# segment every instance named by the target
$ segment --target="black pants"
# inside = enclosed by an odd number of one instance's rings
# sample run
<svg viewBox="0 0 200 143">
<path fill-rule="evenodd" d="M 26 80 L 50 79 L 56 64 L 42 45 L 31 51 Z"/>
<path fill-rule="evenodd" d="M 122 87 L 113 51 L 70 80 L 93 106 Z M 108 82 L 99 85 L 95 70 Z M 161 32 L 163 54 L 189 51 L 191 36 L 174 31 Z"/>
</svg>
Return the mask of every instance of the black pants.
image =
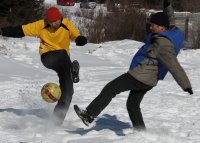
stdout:
<svg viewBox="0 0 200 143">
<path fill-rule="evenodd" d="M 71 77 L 71 70 L 70 72 L 71 66 L 71 61 L 68 55 L 65 50 L 58 50 L 56 51 L 52 51 L 42 54 L 41 59 L 41 60 L 43 64 L 46 68 L 54 70 L 57 74 L 59 78 L 59 82 L 62 94 L 61 93 L 61 98 L 59 99 L 57 104 L 55 107 L 53 115 L 53 119 L 56 124 L 60 125 L 62 124 L 67 112 L 71 102 L 73 93 L 74 92 L 73 87 L 73 83 Z"/>
<path fill-rule="evenodd" d="M 101 112 L 111 101 L 115 96 L 121 92 L 127 91 L 130 90 L 130 93 L 127 102 L 127 108 L 129 115 L 130 118 L 134 127 L 138 129 L 143 128 L 145 128 L 145 126 L 142 115 L 140 109 L 140 104 L 146 92 L 153 88 L 138 81 L 132 77 L 129 73 L 125 73 L 107 84 L 103 89 L 99 95 L 91 102 L 87 108 L 86 108 L 89 114 L 95 117 L 97 117 Z"/>
</svg>

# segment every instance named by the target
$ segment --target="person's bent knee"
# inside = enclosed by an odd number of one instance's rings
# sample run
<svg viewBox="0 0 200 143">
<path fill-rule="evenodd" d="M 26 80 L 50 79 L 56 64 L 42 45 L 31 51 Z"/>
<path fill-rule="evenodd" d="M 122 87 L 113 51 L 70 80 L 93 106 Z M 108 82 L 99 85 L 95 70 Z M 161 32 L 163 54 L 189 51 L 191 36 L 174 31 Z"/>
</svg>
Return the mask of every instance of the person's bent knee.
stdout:
<svg viewBox="0 0 200 143">
<path fill-rule="evenodd" d="M 120 93 L 119 89 L 111 82 L 109 83 L 103 88 L 102 92 L 106 93 L 110 95 L 114 95 L 112 96 L 114 97 L 118 94 Z"/>
</svg>

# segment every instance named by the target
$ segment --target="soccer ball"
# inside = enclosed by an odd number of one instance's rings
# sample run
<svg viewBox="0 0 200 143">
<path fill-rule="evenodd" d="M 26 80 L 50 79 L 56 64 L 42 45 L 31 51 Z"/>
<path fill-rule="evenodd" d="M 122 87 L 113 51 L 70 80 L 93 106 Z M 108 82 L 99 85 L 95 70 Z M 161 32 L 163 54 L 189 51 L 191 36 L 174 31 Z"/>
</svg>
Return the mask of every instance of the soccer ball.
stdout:
<svg viewBox="0 0 200 143">
<path fill-rule="evenodd" d="M 55 83 L 47 83 L 42 87 L 41 91 L 41 95 L 43 99 L 44 100 L 49 103 L 53 103 L 59 100 L 61 96 L 61 90 L 59 86 Z"/>
</svg>

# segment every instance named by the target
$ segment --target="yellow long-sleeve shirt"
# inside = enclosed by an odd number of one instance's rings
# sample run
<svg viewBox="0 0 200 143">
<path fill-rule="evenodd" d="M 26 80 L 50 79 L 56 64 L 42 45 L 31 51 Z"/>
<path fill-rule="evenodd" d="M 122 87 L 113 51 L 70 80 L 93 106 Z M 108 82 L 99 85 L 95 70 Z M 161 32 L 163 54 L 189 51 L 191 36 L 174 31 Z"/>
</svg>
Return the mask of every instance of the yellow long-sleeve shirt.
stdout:
<svg viewBox="0 0 200 143">
<path fill-rule="evenodd" d="M 36 37 L 40 38 L 40 46 L 39 51 L 40 55 L 49 51 L 51 51 L 65 49 L 69 55 L 69 50 L 70 40 L 74 40 L 73 41 L 81 34 L 79 32 L 72 23 L 68 19 L 64 18 L 63 17 L 61 26 L 57 29 L 56 30 L 47 25 L 47 23 L 45 20 L 41 20 L 31 23 L 24 25 L 22 25 L 22 29 L 26 37 L 27 36 L 38 36 Z"/>
</svg>

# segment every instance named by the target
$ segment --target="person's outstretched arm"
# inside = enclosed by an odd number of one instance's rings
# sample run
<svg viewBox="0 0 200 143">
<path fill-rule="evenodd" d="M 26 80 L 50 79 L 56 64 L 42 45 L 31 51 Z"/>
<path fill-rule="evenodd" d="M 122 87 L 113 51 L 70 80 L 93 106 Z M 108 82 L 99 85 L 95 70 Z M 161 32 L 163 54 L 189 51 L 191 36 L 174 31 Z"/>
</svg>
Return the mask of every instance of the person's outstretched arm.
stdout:
<svg viewBox="0 0 200 143">
<path fill-rule="evenodd" d="M 191 93 L 190 94 L 194 92 L 189 92 L 188 89 L 191 89 L 192 91 L 192 87 L 188 77 L 186 73 L 180 64 L 176 56 L 175 51 L 171 42 L 166 38 L 162 37 L 158 37 L 154 42 L 154 44 L 153 45 L 158 47 L 157 50 L 157 58 L 165 65 L 176 81 L 184 91 Z"/>
<path fill-rule="evenodd" d="M 8 37 L 20 38 L 25 36 L 25 35 L 23 31 L 22 26 L 17 26 L 13 27 L 8 27 L 0 28 L 0 35 Z"/>
</svg>

